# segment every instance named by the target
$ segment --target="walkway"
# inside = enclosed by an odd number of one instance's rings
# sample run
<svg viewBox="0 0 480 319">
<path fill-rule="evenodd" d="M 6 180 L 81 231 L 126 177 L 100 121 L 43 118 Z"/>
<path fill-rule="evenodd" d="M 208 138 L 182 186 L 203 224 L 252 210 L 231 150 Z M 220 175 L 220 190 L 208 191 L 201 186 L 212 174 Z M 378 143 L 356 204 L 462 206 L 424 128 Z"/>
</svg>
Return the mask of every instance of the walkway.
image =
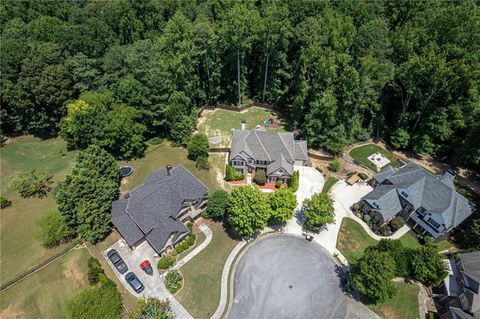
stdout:
<svg viewBox="0 0 480 319">
<path fill-rule="evenodd" d="M 148 297 L 154 297 L 162 300 L 169 299 L 171 309 L 178 319 L 194 319 L 188 312 L 172 295 L 166 288 L 164 284 L 164 276 L 159 273 L 156 265 L 159 259 L 155 257 L 156 253 L 147 242 L 141 243 L 135 250 L 131 250 L 125 242 L 121 239 L 102 253 L 115 274 L 126 290 L 137 298 Z M 111 249 L 116 249 L 122 257 L 127 265 L 130 271 L 133 271 L 142 282 L 146 288 L 139 294 L 135 293 L 125 279 L 124 275 L 119 274 L 106 256 L 106 253 Z M 199 229 L 205 234 L 206 238 L 202 243 L 174 265 L 172 269 L 179 269 L 194 257 L 210 243 L 212 239 L 212 232 L 206 224 L 200 224 Z M 153 262 L 153 275 L 148 275 L 143 271 L 139 267 L 141 261 L 147 259 Z"/>
<path fill-rule="evenodd" d="M 223 269 L 221 281 L 221 291 L 220 302 L 214 314 L 209 319 L 220 319 L 224 311 L 228 301 L 228 288 L 230 271 L 233 263 L 237 255 L 247 243 L 247 241 L 240 241 L 234 248 L 231 252 L 227 259 Z"/>
</svg>

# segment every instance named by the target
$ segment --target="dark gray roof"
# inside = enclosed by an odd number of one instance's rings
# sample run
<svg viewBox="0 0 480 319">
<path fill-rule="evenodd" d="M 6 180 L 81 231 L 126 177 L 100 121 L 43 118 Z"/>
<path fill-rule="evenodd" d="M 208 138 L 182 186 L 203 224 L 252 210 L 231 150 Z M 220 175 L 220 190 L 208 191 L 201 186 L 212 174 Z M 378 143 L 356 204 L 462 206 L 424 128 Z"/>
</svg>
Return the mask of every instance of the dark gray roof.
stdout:
<svg viewBox="0 0 480 319">
<path fill-rule="evenodd" d="M 285 169 L 289 174 L 293 174 L 293 167 L 295 160 L 307 161 L 308 157 L 307 150 L 307 145 L 305 141 L 298 141 L 294 139 L 293 133 L 282 132 L 282 133 L 257 130 L 235 130 L 232 137 L 232 142 L 229 159 L 239 156 L 243 152 L 247 154 L 253 159 L 263 161 L 274 161 L 270 164 L 275 166 L 271 168 L 267 168 L 267 174 L 276 170 L 281 167 Z"/>
<path fill-rule="evenodd" d="M 450 307 L 450 311 L 452 315 L 453 318 L 457 319 L 472 319 L 475 318 L 471 315 L 465 312 L 461 309 L 460 308 Z"/>
<path fill-rule="evenodd" d="M 169 237 L 179 232 L 188 231 L 182 223 L 175 219 L 185 201 L 193 201 L 208 195 L 208 190 L 206 186 L 194 176 L 184 167 L 181 165 L 171 169 L 169 175 L 166 169 L 161 170 L 154 173 L 142 184 L 130 192 L 128 199 L 121 199 L 112 203 L 112 222 L 129 244 L 133 244 L 132 240 L 137 238 L 139 234 L 137 229 L 144 235 L 157 252 L 161 251 Z"/>
<path fill-rule="evenodd" d="M 480 283 L 480 252 L 470 252 L 472 253 L 468 253 L 460 254 L 460 259 L 463 266 L 464 272 L 470 277 Z"/>
<path fill-rule="evenodd" d="M 412 162 L 398 170 L 389 166 L 379 172 L 373 178 L 382 184 L 361 199 L 367 200 L 376 199 L 382 202 L 385 207 L 391 206 L 391 209 L 384 208 L 385 215 L 384 220 L 391 216 L 392 211 L 398 207 L 398 199 L 394 198 L 390 192 L 392 188 L 396 188 L 398 194 L 406 193 L 408 195 L 406 199 L 412 204 L 415 209 L 422 207 L 428 212 L 441 214 L 445 224 L 445 228 L 456 227 L 467 218 L 475 211 L 475 207 L 463 196 L 456 192 L 452 180 L 452 174 L 437 175 L 433 175 L 420 166 Z"/>
<path fill-rule="evenodd" d="M 396 188 L 392 185 L 385 185 L 385 187 L 378 187 L 368 194 L 363 198 L 374 210 L 380 212 L 384 220 L 387 221 L 394 217 L 402 208 L 401 205 Z"/>
</svg>

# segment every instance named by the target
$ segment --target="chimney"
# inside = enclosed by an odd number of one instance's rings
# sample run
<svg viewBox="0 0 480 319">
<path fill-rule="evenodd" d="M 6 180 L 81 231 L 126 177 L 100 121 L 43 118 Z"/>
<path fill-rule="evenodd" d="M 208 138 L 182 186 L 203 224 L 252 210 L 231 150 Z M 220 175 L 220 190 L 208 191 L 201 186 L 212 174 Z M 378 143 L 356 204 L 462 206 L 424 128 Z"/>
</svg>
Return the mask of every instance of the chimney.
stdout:
<svg viewBox="0 0 480 319">
<path fill-rule="evenodd" d="M 170 177 L 171 173 L 172 172 L 170 172 L 172 168 L 173 167 L 169 164 L 166 165 L 167 175 L 169 175 Z"/>
<path fill-rule="evenodd" d="M 246 119 L 245 118 L 241 120 L 241 130 L 245 130 L 246 128 Z"/>
</svg>

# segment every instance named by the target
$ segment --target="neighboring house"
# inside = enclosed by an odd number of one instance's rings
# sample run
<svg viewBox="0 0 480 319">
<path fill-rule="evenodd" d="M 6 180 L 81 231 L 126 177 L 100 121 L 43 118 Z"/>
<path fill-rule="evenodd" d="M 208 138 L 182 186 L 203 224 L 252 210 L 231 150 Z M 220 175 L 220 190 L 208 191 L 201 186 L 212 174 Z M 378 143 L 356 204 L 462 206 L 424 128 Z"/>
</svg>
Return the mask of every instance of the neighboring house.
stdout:
<svg viewBox="0 0 480 319">
<path fill-rule="evenodd" d="M 388 166 L 374 176 L 371 183 L 375 189 L 361 199 L 360 206 L 361 211 L 370 215 L 372 222 L 372 228 L 376 231 L 383 225 L 389 222 L 396 216 L 402 217 L 418 233 L 427 233 L 436 238 L 445 234 L 468 218 L 476 209 L 474 205 L 456 191 L 453 182 L 455 175 L 454 171 L 448 171 L 442 175 L 433 175 L 420 166 L 414 163 L 410 163 L 399 169 Z"/>
<path fill-rule="evenodd" d="M 442 307 L 445 313 L 441 315 L 442 319 L 448 318 L 457 319 L 480 319 L 480 252 L 473 252 L 471 253 L 460 254 L 458 262 L 449 261 L 451 272 L 444 282 L 442 295 L 437 293 L 436 300 Z"/>
<path fill-rule="evenodd" d="M 233 134 L 229 158 L 229 165 L 233 166 L 238 174 L 254 173 L 260 170 L 264 171 L 269 182 L 274 182 L 279 180 L 283 183 L 288 182 L 292 176 L 294 169 L 294 165 L 303 166 L 307 164 L 308 158 L 306 141 L 294 140 L 294 133 L 280 133 L 261 130 L 235 130 Z"/>
<path fill-rule="evenodd" d="M 206 186 L 181 165 L 174 168 L 168 165 L 165 169 L 153 173 L 145 182 L 133 190 L 124 198 L 114 201 L 112 205 L 112 222 L 127 244 L 133 249 L 146 240 L 158 254 L 168 253 L 174 246 L 182 241 L 188 233 L 188 229 L 183 222 L 195 220 L 206 207 L 208 199 L 208 190 Z"/>
</svg>

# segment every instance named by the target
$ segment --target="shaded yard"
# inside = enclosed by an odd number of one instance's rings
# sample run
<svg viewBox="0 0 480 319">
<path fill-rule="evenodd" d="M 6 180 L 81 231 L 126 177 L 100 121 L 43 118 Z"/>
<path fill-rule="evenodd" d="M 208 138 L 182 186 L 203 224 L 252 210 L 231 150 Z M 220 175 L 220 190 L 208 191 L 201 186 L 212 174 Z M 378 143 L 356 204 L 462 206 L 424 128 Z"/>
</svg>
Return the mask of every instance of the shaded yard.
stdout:
<svg viewBox="0 0 480 319">
<path fill-rule="evenodd" d="M 394 282 L 397 289 L 397 295 L 381 304 L 375 305 L 369 305 L 370 308 L 383 318 L 388 319 L 419 319 L 418 295 L 419 289 L 416 285 L 403 282 Z"/>
<path fill-rule="evenodd" d="M 75 161 L 76 152 L 66 152 L 66 143 L 59 139 L 42 140 L 31 136 L 17 137 L 9 144 L 2 147 L 0 160 L 1 166 L 1 193 L 13 202 L 10 207 L 1 210 L 0 227 L 0 282 L 5 283 L 46 259 L 64 249 L 65 245 L 49 249 L 44 248 L 35 237 L 38 219 L 48 212 L 56 209 L 56 204 L 54 200 L 52 191 L 44 199 L 34 198 L 21 198 L 17 192 L 11 186 L 13 181 L 20 172 L 33 169 L 43 170 L 53 175 L 53 188 L 71 171 Z"/>
<path fill-rule="evenodd" d="M 345 217 L 342 221 L 339 232 L 337 242 L 337 249 L 344 255 L 346 259 L 350 262 L 361 256 L 365 249 L 369 246 L 375 245 L 377 241 L 369 236 L 362 227 L 362 226 L 351 218 Z"/>
<path fill-rule="evenodd" d="M 78 293 L 85 288 L 89 286 L 87 278 L 87 260 L 89 256 L 88 252 L 84 247 L 70 252 L 15 285 L 0 293 L 1 304 L 0 307 L 1 311 L 0 318 L 64 318 L 65 301 Z"/>
<path fill-rule="evenodd" d="M 213 144 L 210 146 L 221 147 L 230 147 L 231 136 L 234 129 L 241 129 L 241 123 L 242 119 L 246 119 L 246 129 L 253 129 L 258 125 L 262 126 L 265 120 L 271 116 L 279 120 L 279 115 L 273 111 L 261 108 L 253 107 L 242 113 L 221 109 L 217 109 L 213 111 L 209 111 L 205 112 L 203 117 L 199 119 L 198 128 L 199 131 L 205 133 L 208 137 L 215 136 L 221 137 L 221 142 L 217 144 Z M 270 131 L 284 131 L 284 128 L 271 128 Z"/>
<path fill-rule="evenodd" d="M 334 177 L 329 177 L 325 182 L 324 187 L 323 185 L 322 193 L 328 193 L 331 187 L 337 182 L 338 182 L 338 179 Z"/>
<path fill-rule="evenodd" d="M 212 230 L 213 234 L 212 240 L 207 247 L 184 266 L 180 269 L 184 277 L 184 286 L 180 292 L 176 295 L 177 300 L 185 307 L 194 318 L 199 319 L 209 318 L 215 311 L 218 306 L 220 300 L 221 280 L 222 271 L 226 260 L 231 251 L 238 242 L 228 236 L 221 223 L 210 223 L 209 226 Z"/>
<path fill-rule="evenodd" d="M 376 165 L 371 162 L 368 158 L 371 154 L 379 153 L 383 154 L 386 158 L 390 160 L 389 166 L 390 165 L 398 168 L 399 164 L 397 160 L 399 157 L 384 149 L 374 144 L 368 144 L 361 146 L 357 147 L 350 150 L 349 155 L 356 161 L 363 165 L 368 167 L 374 171 L 378 171 Z"/>
</svg>

